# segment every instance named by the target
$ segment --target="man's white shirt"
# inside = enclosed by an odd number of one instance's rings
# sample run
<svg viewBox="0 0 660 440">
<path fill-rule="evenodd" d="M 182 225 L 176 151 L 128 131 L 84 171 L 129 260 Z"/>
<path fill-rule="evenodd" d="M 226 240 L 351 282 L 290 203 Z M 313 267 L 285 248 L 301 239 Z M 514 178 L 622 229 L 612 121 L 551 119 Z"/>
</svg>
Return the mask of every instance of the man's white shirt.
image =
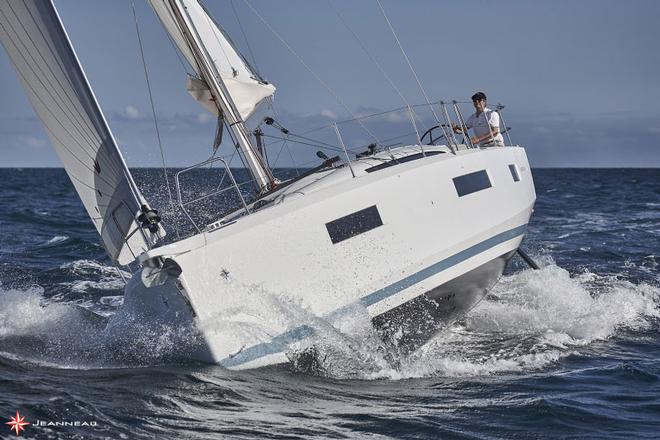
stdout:
<svg viewBox="0 0 660 440">
<path fill-rule="evenodd" d="M 500 118 L 498 113 L 486 107 L 483 113 L 477 115 L 476 112 L 469 117 L 465 124 L 469 128 L 473 129 L 476 136 L 480 137 L 489 133 L 489 128 L 486 122 L 488 119 L 488 124 L 499 129 L 500 125 Z M 504 143 L 503 137 L 501 133 L 499 133 L 493 137 L 497 142 Z M 487 138 L 480 142 L 481 147 L 491 142 L 491 138 Z"/>
</svg>

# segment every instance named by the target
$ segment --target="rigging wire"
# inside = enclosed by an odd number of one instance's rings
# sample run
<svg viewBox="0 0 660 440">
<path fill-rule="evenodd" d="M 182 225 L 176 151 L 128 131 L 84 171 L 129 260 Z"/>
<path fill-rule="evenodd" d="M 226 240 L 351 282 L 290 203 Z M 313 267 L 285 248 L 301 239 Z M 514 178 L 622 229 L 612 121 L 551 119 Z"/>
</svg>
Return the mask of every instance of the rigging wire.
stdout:
<svg viewBox="0 0 660 440">
<path fill-rule="evenodd" d="M 183 59 L 179 50 L 176 46 L 176 45 L 169 32 L 165 32 L 172 47 L 182 67 L 186 74 L 187 75 L 191 77 L 195 77 L 196 75 L 190 72 L 186 63 Z M 194 69 L 193 67 L 193 71 L 194 73 Z"/>
<path fill-rule="evenodd" d="M 359 115 L 358 119 L 366 119 L 370 118 L 384 115 L 398 112 L 409 109 L 405 106 L 397 108 L 360 116 Z M 321 126 L 302 132 L 302 134 L 307 134 L 319 131 L 333 127 L 333 124 L 328 124 Z M 423 104 L 415 104 L 410 106 L 411 109 L 421 108 L 430 106 L 424 102 Z M 340 121 L 336 122 L 338 125 L 354 121 L 354 119 L 347 119 Z M 431 106 L 440 104 L 444 101 L 439 100 L 430 103 Z M 454 101 L 458 104 L 471 104 L 471 102 L 465 101 Z M 444 124 L 439 124 L 444 127 L 448 127 L 448 125 Z M 386 140 L 382 142 L 388 142 Z M 410 134 L 415 134 L 414 132 Z"/>
<path fill-rule="evenodd" d="M 288 154 L 293 166 L 297 176 L 300 176 L 300 172 L 295 160 L 294 159 L 292 154 L 291 149 L 289 145 L 288 138 L 284 143 L 286 146 Z"/>
<path fill-rule="evenodd" d="M 251 4 L 248 0 L 244 0 L 245 3 L 257 17 L 268 29 L 287 49 L 314 77 L 337 101 L 358 123 L 362 128 L 367 133 L 379 144 L 381 143 L 377 137 L 359 120 L 337 93 L 305 62 L 302 58 L 284 39 L 259 13 Z"/>
<path fill-rule="evenodd" d="M 207 11 L 206 7 L 202 3 L 202 8 L 206 11 L 205 15 L 206 21 L 210 31 L 214 36 L 217 43 L 226 59 L 227 63 L 234 73 L 236 70 L 232 64 L 226 52 L 224 47 L 220 41 L 216 32 L 214 28 L 214 24 L 211 19 L 210 15 Z"/>
<path fill-rule="evenodd" d="M 389 84 L 399 96 L 407 108 L 410 108 L 410 104 L 381 65 L 368 50 L 362 41 L 348 24 L 345 18 L 333 4 L 331 0 L 326 1 L 344 26 L 353 36 L 363 51 L 379 70 Z M 419 133 L 414 118 L 414 113 L 411 112 L 411 121 L 418 140 L 420 140 Z"/>
<path fill-rule="evenodd" d="M 131 0 L 131 5 L 134 18 L 135 27 L 139 45 L 140 53 L 146 81 L 155 129 L 161 157 L 163 173 L 164 176 L 171 209 L 173 214 L 176 233 L 178 238 L 180 237 L 174 202 L 167 172 L 164 152 L 161 140 L 160 132 L 158 124 L 150 81 L 147 67 L 145 59 L 137 15 L 136 13 L 134 0 Z"/>
<path fill-rule="evenodd" d="M 334 146 L 324 145 L 318 145 L 322 142 L 317 142 L 312 140 L 313 143 L 306 142 L 294 140 L 287 137 L 282 137 L 264 134 L 262 136 L 266 138 L 275 139 L 282 141 L 287 141 L 298 144 L 317 148 L 329 150 L 339 152 L 343 152 L 343 149 Z"/>
<path fill-rule="evenodd" d="M 288 140 L 287 138 L 279 138 L 277 139 L 282 139 L 282 145 L 279 150 L 274 162 L 274 164 L 277 163 L 283 150 L 285 147 Z"/>
<path fill-rule="evenodd" d="M 441 124 L 439 118 L 431 104 L 430 100 L 420 81 L 412 64 L 399 39 L 384 9 L 382 5 L 380 0 L 376 0 L 379 6 L 383 16 L 387 22 L 388 26 L 394 37 L 400 50 L 406 61 L 416 81 L 418 86 L 431 110 L 436 121 Z M 449 139 L 445 130 L 443 126 L 442 129 L 444 135 L 445 133 L 446 138 Z"/>
<path fill-rule="evenodd" d="M 255 57 L 243 26 L 239 16 L 233 0 L 231 0 L 230 3 L 236 19 L 237 21 L 243 37 L 246 43 L 251 60 L 258 75 L 261 77 L 259 68 L 256 62 L 256 58 Z"/>
<path fill-rule="evenodd" d="M 282 147 L 279 152 L 273 164 L 274 166 L 279 158 L 283 148 L 286 148 L 292 164 L 298 177 L 300 175 L 299 168 L 293 156 L 289 142 L 291 133 L 287 130 L 285 131 L 281 130 L 286 136 L 283 143 Z M 275 117 L 279 119 L 279 113 L 275 107 L 274 101 L 271 96 L 269 99 L 269 107 L 272 111 Z M 280 124 L 280 129 L 284 128 Z M 265 150 L 267 146 L 264 146 L 264 152 Z"/>
<path fill-rule="evenodd" d="M 374 113 L 360 116 L 356 118 L 351 119 L 347 119 L 340 121 L 336 122 L 338 125 L 354 121 L 358 119 L 366 119 L 370 118 L 398 112 L 403 110 L 407 110 L 408 106 L 397 107 L 397 108 Z M 311 129 L 304 132 L 301 134 L 307 134 L 325 129 L 330 128 L 334 125 L 332 124 L 327 124 L 322 126 Z M 415 104 L 410 106 L 411 109 L 426 107 L 430 104 Z M 440 103 L 442 101 L 435 101 L 429 105 L 435 105 Z"/>
<path fill-rule="evenodd" d="M 340 147 L 339 147 L 335 145 L 331 144 L 318 140 L 307 137 L 293 133 L 290 133 L 291 136 L 319 144 L 320 146 L 324 146 L 330 148 L 334 148 L 338 150 L 339 151 L 341 151 Z"/>
</svg>

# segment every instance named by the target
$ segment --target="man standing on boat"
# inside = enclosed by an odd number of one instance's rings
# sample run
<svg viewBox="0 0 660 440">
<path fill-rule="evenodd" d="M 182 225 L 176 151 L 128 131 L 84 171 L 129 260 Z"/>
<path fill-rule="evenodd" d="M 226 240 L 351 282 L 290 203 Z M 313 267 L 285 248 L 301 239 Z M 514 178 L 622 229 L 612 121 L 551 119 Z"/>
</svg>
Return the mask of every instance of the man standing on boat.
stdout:
<svg viewBox="0 0 660 440">
<path fill-rule="evenodd" d="M 452 128 L 455 133 L 462 133 L 468 129 L 473 129 L 474 135 L 471 139 L 472 144 L 484 147 L 504 146 L 504 141 L 499 129 L 500 121 L 499 114 L 495 111 L 487 108 L 487 98 L 484 92 L 477 92 L 471 98 L 476 111 L 465 122 L 465 127 L 460 127 L 456 124 L 452 124 Z"/>
</svg>

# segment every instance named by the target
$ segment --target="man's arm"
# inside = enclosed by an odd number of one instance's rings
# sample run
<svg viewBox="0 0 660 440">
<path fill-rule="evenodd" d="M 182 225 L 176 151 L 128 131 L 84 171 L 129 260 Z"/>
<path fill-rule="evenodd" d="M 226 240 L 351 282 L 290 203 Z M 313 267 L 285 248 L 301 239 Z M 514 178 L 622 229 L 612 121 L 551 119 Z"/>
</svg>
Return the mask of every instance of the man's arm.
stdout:
<svg viewBox="0 0 660 440">
<path fill-rule="evenodd" d="M 451 126 L 454 132 L 454 133 L 461 134 L 465 132 L 467 132 L 468 128 L 466 124 L 462 127 L 461 127 L 454 123 L 452 123 Z"/>
<path fill-rule="evenodd" d="M 487 133 L 481 136 L 475 136 L 471 138 L 471 140 L 473 144 L 477 144 L 485 140 L 487 140 L 493 138 L 499 134 L 499 127 L 490 125 L 490 134 Z"/>
</svg>

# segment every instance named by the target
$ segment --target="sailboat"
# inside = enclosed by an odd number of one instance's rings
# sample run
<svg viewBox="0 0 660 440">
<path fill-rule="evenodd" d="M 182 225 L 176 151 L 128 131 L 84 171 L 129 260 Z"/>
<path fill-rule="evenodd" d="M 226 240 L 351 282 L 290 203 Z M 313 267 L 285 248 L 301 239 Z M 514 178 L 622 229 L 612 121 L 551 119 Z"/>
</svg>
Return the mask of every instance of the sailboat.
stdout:
<svg viewBox="0 0 660 440">
<path fill-rule="evenodd" d="M 523 239 L 535 202 L 534 184 L 524 148 L 514 145 L 486 148 L 445 135 L 443 145 L 419 144 L 370 151 L 353 159 L 325 158 L 320 165 L 297 178 L 277 181 L 244 122 L 276 89 L 256 74 L 198 0 L 148 0 L 167 32 L 196 73 L 186 84 L 191 95 L 220 120 L 243 159 L 256 189 L 251 198 L 245 196 L 224 158 L 214 158 L 226 174 L 236 208 L 202 225 L 190 215 L 180 197 L 179 208 L 195 226 L 192 235 L 168 239 L 159 215 L 140 192 L 110 130 L 52 1 L 36 0 L 0 0 L 0 39 L 106 250 L 114 265 L 136 267 L 126 285 L 123 305 L 108 323 L 108 330 L 121 328 L 128 320 L 176 326 L 193 326 L 200 334 L 200 342 L 190 359 L 241 369 L 289 362 L 294 352 L 319 336 L 318 321 L 334 326 L 356 309 L 367 315 L 383 342 L 411 353 L 476 305 L 498 280 Z M 250 285 L 282 296 L 304 311 L 296 320 L 284 319 L 264 300 L 262 316 L 237 318 L 235 294 L 231 302 L 227 295 Z M 243 326 L 225 325 L 232 320 L 242 320 Z M 259 289 L 249 295 L 259 301 Z"/>
</svg>

